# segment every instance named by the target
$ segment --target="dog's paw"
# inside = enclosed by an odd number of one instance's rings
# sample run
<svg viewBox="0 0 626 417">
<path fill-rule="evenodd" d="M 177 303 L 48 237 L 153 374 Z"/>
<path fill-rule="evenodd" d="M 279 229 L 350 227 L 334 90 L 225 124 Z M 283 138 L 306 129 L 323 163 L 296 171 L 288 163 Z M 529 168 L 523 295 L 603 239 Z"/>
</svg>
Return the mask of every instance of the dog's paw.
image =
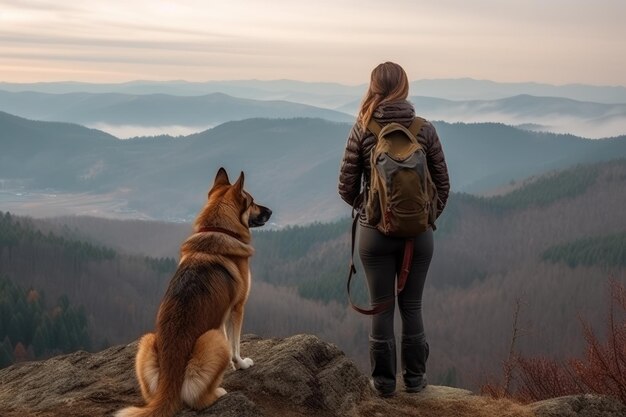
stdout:
<svg viewBox="0 0 626 417">
<path fill-rule="evenodd" d="M 218 387 L 215 391 L 215 395 L 216 395 L 218 399 L 228 393 L 227 392 L 224 388 L 220 387 Z"/>
<path fill-rule="evenodd" d="M 232 359 L 236 369 L 246 369 L 254 365 L 253 359 L 249 358 L 244 358 L 236 357 Z"/>
</svg>

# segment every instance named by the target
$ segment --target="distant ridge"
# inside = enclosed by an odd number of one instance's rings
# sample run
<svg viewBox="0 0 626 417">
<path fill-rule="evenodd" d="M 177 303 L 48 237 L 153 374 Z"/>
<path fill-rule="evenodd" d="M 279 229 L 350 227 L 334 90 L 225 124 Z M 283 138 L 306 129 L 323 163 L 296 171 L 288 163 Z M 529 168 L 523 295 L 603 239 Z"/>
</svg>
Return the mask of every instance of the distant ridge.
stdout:
<svg viewBox="0 0 626 417">
<path fill-rule="evenodd" d="M 183 135 L 202 130 L 227 121 L 257 117 L 270 118 L 318 117 L 334 121 L 352 122 L 359 107 L 366 85 L 351 86 L 334 83 L 313 83 L 288 80 L 261 81 L 257 80 L 198 82 L 179 81 L 164 82 L 138 81 L 117 84 L 59 83 L 11 84 L 0 82 L 0 111 L 40 120 L 75 122 L 102 129 L 123 137 L 168 133 L 175 135 Z M 410 96 L 418 114 L 429 119 L 451 122 L 499 122 L 511 125 L 534 126 L 531 130 L 559 133 L 568 133 L 591 138 L 601 138 L 626 134 L 626 88 L 621 86 L 554 85 L 533 83 L 500 83 L 468 79 L 422 80 L 411 83 Z"/>
<path fill-rule="evenodd" d="M 470 78 L 459 78 L 457 79 L 425 79 L 411 82 L 410 91 L 411 95 L 422 95 L 459 100 L 484 99 L 498 99 L 523 94 L 538 96 L 570 98 L 576 100 L 603 103 L 626 103 L 626 86 L 606 86 L 579 84 L 571 84 L 557 85 L 533 82 L 498 82 L 487 80 L 478 80 Z"/>
<path fill-rule="evenodd" d="M 626 134 L 626 104 L 617 104 L 597 103 L 558 97 L 543 97 L 524 94 L 490 100 L 453 100 L 415 95 L 410 97 L 410 101 L 414 104 L 417 114 L 431 120 L 442 120 L 448 122 L 499 122 L 511 125 L 521 125 L 534 126 L 531 130 L 544 131 L 556 133 L 569 133 L 584 137 L 599 138 Z M 336 109 L 351 114 L 357 113 L 360 103 L 358 99 Z"/>
<path fill-rule="evenodd" d="M 218 167 L 223 166 L 235 172 L 245 170 L 249 185 L 259 202 L 278 208 L 274 218 L 280 225 L 332 220 L 347 214 L 349 208 L 337 197 L 336 186 L 340 162 L 351 124 L 310 118 L 272 119 L 250 119 L 228 122 L 200 133 L 175 139 L 169 136 L 121 141 L 101 132 L 74 125 L 32 121 L 0 113 L 0 179 L 28 189 L 53 189 L 57 194 L 83 192 L 106 195 L 117 202 L 114 206 L 154 218 L 166 220 L 187 220 L 193 217 Z M 447 158 L 453 191 L 479 193 L 530 176 L 579 163 L 602 161 L 626 156 L 626 136 L 596 141 L 573 136 L 531 132 L 496 123 L 452 124 L 437 122 L 436 126 Z M 52 206 L 47 203 L 43 206 L 48 214 Z M 17 206 L 6 206 L 6 210 L 16 211 Z"/>
<path fill-rule="evenodd" d="M 22 91 L 32 91 L 52 93 L 87 92 L 95 93 L 112 92 L 132 94 L 147 94 L 162 93 L 176 95 L 200 95 L 215 92 L 221 92 L 239 97 L 258 99 L 288 99 L 289 95 L 316 100 L 319 106 L 323 96 L 344 97 L 345 101 L 336 105 L 340 105 L 362 96 L 366 88 L 366 84 L 349 85 L 327 82 L 308 82 L 293 80 L 239 80 L 192 82 L 182 80 L 162 81 L 145 80 L 102 84 L 79 82 L 14 83 L 0 82 L 0 90 L 17 92 Z M 605 103 L 626 103 L 626 86 L 602 86 L 579 84 L 554 85 L 545 83 L 523 82 L 499 82 L 466 78 L 455 79 L 426 79 L 411 81 L 410 94 L 460 100 L 485 99 L 497 99 L 522 94 L 570 98 L 578 100 Z M 293 100 L 311 104 L 315 104 L 309 101 Z"/>
<path fill-rule="evenodd" d="M 219 124 L 228 121 L 259 117 L 272 118 L 319 117 L 334 121 L 349 121 L 354 118 L 350 115 L 333 110 L 280 100 L 265 101 L 232 97 L 226 94 L 217 92 L 198 96 L 183 97 L 164 94 L 150 94 L 142 95 L 119 93 L 73 93 L 55 94 L 35 92 L 23 92 L 19 93 L 0 91 L 0 110 L 24 117 L 41 120 L 74 122 L 84 124 L 106 123 L 116 125 L 164 126 L 175 124 L 193 126 L 203 126 Z"/>
</svg>

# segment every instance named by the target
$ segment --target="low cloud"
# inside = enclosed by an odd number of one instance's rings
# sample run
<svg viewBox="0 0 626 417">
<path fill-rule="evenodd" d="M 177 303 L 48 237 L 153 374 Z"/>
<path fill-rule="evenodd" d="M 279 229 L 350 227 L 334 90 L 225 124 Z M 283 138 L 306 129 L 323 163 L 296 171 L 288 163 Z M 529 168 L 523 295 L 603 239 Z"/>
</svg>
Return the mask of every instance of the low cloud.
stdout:
<svg viewBox="0 0 626 417">
<path fill-rule="evenodd" d="M 129 125 L 115 125 L 103 123 L 96 123 L 94 124 L 90 124 L 88 127 L 104 131 L 120 139 L 127 139 L 137 137 L 167 135 L 175 137 L 180 136 L 184 136 L 200 132 L 214 127 L 214 125 L 196 126 L 173 125 L 167 126 L 151 126 Z"/>
</svg>

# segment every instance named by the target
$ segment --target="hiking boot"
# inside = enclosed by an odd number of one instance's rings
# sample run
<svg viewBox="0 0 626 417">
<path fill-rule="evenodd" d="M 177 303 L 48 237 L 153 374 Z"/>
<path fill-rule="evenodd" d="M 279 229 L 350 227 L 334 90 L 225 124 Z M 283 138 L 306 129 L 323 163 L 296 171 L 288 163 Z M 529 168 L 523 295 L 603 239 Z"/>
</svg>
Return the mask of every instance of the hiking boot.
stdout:
<svg viewBox="0 0 626 417">
<path fill-rule="evenodd" d="M 416 383 L 414 379 L 413 382 L 409 383 L 408 384 L 405 380 L 405 391 L 408 393 L 417 393 L 422 391 L 428 385 L 426 373 L 424 375 L 418 378 Z"/>
<path fill-rule="evenodd" d="M 395 339 L 382 340 L 374 339 L 370 337 L 369 344 L 371 371 L 373 386 L 380 396 L 385 397 L 389 397 L 395 395 L 396 383 L 396 373 L 397 365 Z"/>
<path fill-rule="evenodd" d="M 396 392 L 395 390 L 391 391 L 382 391 L 377 389 L 375 385 L 374 380 L 370 378 L 369 381 L 370 388 L 374 391 L 375 391 L 376 395 L 382 398 L 389 398 L 394 397 L 396 396 Z"/>
<path fill-rule="evenodd" d="M 422 391 L 427 386 L 426 367 L 426 362 L 429 355 L 429 346 L 425 339 L 424 333 L 413 336 L 402 336 L 401 357 L 404 383 L 407 392 L 413 393 Z"/>
</svg>

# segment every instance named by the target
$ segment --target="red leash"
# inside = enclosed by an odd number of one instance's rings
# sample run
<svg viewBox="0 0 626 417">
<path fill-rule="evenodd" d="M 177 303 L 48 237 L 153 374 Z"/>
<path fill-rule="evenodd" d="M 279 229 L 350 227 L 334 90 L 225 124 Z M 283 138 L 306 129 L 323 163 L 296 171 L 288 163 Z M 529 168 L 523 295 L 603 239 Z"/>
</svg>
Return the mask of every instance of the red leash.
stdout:
<svg viewBox="0 0 626 417">
<path fill-rule="evenodd" d="M 403 290 L 407 280 L 411 265 L 414 251 L 414 239 L 407 239 L 405 243 L 404 251 L 404 255 L 401 272 L 398 278 L 397 287 L 397 292 L 398 294 Z"/>
</svg>

